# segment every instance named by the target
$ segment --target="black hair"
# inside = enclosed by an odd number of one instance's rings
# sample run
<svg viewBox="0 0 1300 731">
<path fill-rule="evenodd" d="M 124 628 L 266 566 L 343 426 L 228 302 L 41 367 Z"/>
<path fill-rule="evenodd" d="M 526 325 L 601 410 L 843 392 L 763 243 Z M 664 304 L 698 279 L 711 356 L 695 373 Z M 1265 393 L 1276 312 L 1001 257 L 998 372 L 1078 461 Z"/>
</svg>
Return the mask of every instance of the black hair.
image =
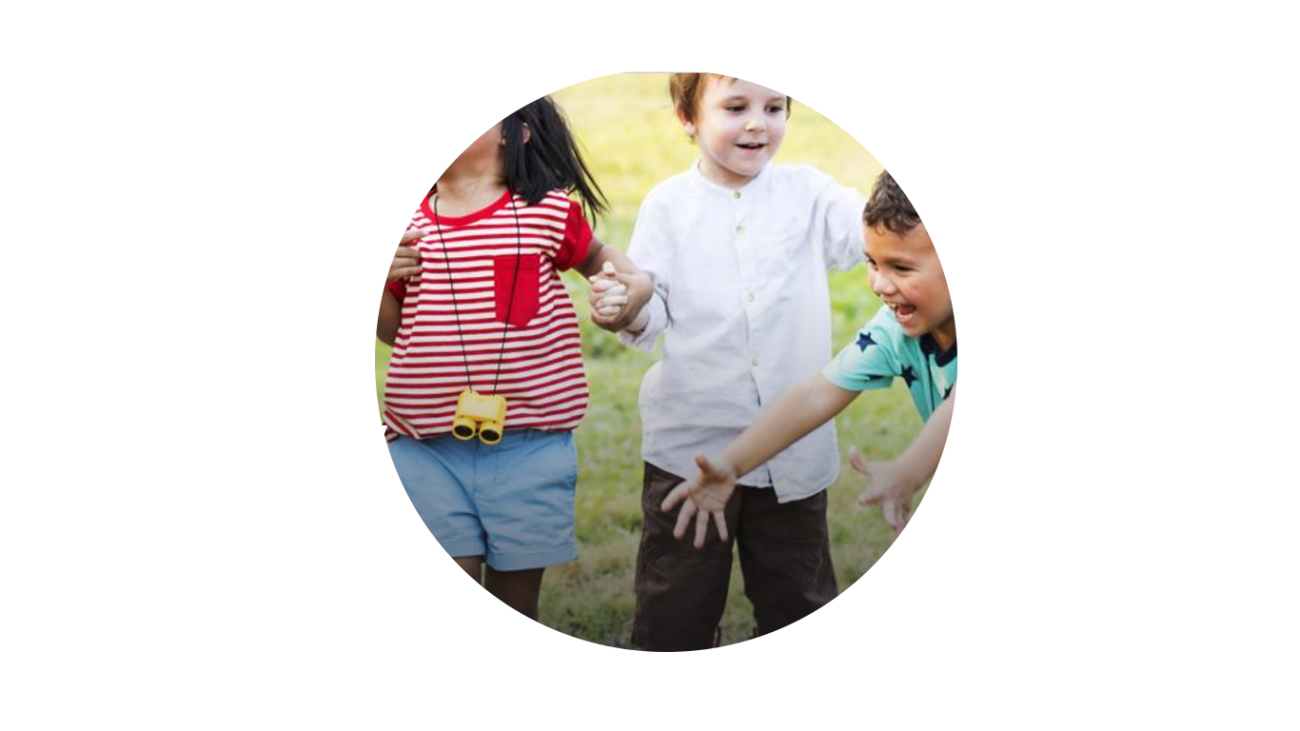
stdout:
<svg viewBox="0 0 1300 731">
<path fill-rule="evenodd" d="M 506 145 L 502 163 L 506 177 L 506 187 L 528 200 L 529 206 L 536 206 L 547 194 L 559 187 L 582 196 L 582 207 L 591 221 L 609 209 L 603 193 L 577 150 L 577 142 L 555 103 L 544 95 L 506 115 L 500 126 L 500 134 Z M 524 125 L 528 125 L 529 135 L 528 142 L 524 143 Z M 435 182 L 428 193 L 436 192 L 439 186 Z"/>
<path fill-rule="evenodd" d="M 549 97 L 542 97 L 511 114 L 502 123 L 502 134 L 505 141 L 504 158 L 504 176 L 506 185 L 533 205 L 541 201 L 547 192 L 560 188 L 579 195 L 587 217 L 592 220 L 607 210 L 608 204 L 581 155 L 563 114 Z M 524 124 L 529 129 L 529 140 L 524 141 Z"/>
</svg>

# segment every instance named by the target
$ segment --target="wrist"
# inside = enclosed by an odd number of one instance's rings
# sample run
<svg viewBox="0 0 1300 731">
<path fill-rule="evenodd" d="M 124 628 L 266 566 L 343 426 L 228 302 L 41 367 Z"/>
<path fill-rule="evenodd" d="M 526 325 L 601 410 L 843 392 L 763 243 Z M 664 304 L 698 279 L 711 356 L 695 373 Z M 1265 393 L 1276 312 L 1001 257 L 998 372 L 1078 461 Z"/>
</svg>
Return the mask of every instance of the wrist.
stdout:
<svg viewBox="0 0 1300 731">
<path fill-rule="evenodd" d="M 628 325 L 623 329 L 631 335 L 639 335 L 644 331 L 648 323 L 649 317 L 647 310 L 644 306 Z"/>
</svg>

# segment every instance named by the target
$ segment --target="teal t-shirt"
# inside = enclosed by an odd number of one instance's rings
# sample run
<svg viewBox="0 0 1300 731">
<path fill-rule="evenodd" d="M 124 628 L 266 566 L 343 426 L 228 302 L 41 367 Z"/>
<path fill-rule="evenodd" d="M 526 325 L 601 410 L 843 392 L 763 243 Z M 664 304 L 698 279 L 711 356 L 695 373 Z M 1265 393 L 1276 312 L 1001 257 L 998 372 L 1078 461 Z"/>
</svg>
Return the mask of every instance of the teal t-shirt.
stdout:
<svg viewBox="0 0 1300 731">
<path fill-rule="evenodd" d="M 928 420 L 939 404 L 949 395 L 957 380 L 957 343 L 943 353 L 929 334 L 917 338 L 905 334 L 889 308 L 882 306 L 870 322 L 860 330 L 854 342 L 844 347 L 821 372 L 834 386 L 852 391 L 863 391 L 889 387 L 895 377 L 903 378 L 922 420 Z"/>
</svg>

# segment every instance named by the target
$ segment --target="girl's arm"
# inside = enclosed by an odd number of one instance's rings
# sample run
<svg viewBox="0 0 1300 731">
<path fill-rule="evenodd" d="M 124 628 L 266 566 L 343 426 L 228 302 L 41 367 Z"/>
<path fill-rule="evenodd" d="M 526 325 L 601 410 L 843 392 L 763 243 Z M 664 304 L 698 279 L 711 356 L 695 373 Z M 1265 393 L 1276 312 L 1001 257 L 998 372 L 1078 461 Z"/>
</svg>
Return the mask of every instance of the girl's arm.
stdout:
<svg viewBox="0 0 1300 731">
<path fill-rule="evenodd" d="M 592 249 L 587 258 L 577 269 L 590 280 L 599 276 L 607 263 L 613 266 L 616 273 L 603 275 L 599 279 L 607 278 L 626 286 L 625 302 L 611 299 L 609 303 L 623 305 L 614 316 L 604 316 L 593 310 L 592 321 L 602 328 L 612 332 L 628 329 L 639 332 L 644 326 L 646 317 L 643 311 L 654 291 L 653 280 L 648 274 L 641 271 L 624 252 L 604 244 L 593 238 L 591 244 Z"/>
<path fill-rule="evenodd" d="M 377 338 L 388 345 L 393 345 L 398 330 L 400 326 L 402 306 L 400 302 L 392 292 L 385 290 L 383 294 L 379 315 L 377 329 Z"/>
<path fill-rule="evenodd" d="M 421 271 L 421 259 L 419 251 L 410 245 L 429 233 L 421 229 L 413 229 L 404 234 L 393 258 L 387 278 L 388 282 L 418 275 Z M 402 304 L 393 293 L 385 289 L 380 309 L 377 327 L 377 338 L 391 346 L 400 327 Z"/>
</svg>

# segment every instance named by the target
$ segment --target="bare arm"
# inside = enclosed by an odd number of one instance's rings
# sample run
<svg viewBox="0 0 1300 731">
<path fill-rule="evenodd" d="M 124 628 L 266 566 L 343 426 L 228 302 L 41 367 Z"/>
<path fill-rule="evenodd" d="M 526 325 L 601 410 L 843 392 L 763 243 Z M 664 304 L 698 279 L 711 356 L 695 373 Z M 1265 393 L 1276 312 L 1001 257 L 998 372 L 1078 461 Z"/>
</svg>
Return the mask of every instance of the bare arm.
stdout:
<svg viewBox="0 0 1300 731">
<path fill-rule="evenodd" d="M 419 229 L 414 229 L 404 234 L 396 250 L 386 281 L 409 278 L 418 275 L 421 270 L 421 259 L 419 251 L 411 245 L 429 232 Z M 400 326 L 402 305 L 396 296 L 386 289 L 381 302 L 376 333 L 379 340 L 392 346 Z"/>
<path fill-rule="evenodd" d="M 402 306 L 396 297 L 386 289 L 383 293 L 377 327 L 377 336 L 379 340 L 391 346 L 395 340 L 396 334 L 400 326 Z"/>
<path fill-rule="evenodd" d="M 757 420 L 724 450 L 721 460 L 729 464 L 737 476 L 746 474 L 773 457 L 820 425 L 834 418 L 858 396 L 859 392 L 842 389 L 834 385 L 819 373 L 790 388 L 761 412 Z"/>
<path fill-rule="evenodd" d="M 726 541 L 728 535 L 723 512 L 738 478 L 771 458 L 817 427 L 833 418 L 851 403 L 859 393 L 838 388 L 818 373 L 791 388 L 761 412 L 757 420 L 729 445 L 718 459 L 711 460 L 699 452 L 695 458 L 700 473 L 677 486 L 663 501 L 661 507 L 665 512 L 682 503 L 674 533 L 677 538 L 682 538 L 693 517 L 696 522 L 695 547 L 702 548 L 710 516 L 718 527 L 721 540 Z"/>
<path fill-rule="evenodd" d="M 630 327 L 637 332 L 644 328 L 645 318 L 641 313 L 653 294 L 653 282 L 650 276 L 639 269 L 625 253 L 613 247 L 605 245 L 593 238 L 591 253 L 578 269 L 592 282 L 593 322 L 604 329 L 614 332 Z M 615 283 L 624 285 L 626 293 L 606 300 L 610 304 L 618 306 L 608 315 L 602 314 L 596 307 L 598 296 Z M 612 265 L 615 274 L 602 273 L 606 264 Z"/>
<path fill-rule="evenodd" d="M 953 391 L 935 411 L 917 436 L 898 458 L 887 462 L 868 462 L 862 459 L 855 448 L 850 448 L 849 459 L 852 466 L 866 477 L 871 486 L 857 498 L 861 505 L 879 503 L 886 521 L 897 533 L 905 526 L 910 515 L 914 494 L 934 474 L 946 443 L 956 396 L 956 387 Z"/>
</svg>

